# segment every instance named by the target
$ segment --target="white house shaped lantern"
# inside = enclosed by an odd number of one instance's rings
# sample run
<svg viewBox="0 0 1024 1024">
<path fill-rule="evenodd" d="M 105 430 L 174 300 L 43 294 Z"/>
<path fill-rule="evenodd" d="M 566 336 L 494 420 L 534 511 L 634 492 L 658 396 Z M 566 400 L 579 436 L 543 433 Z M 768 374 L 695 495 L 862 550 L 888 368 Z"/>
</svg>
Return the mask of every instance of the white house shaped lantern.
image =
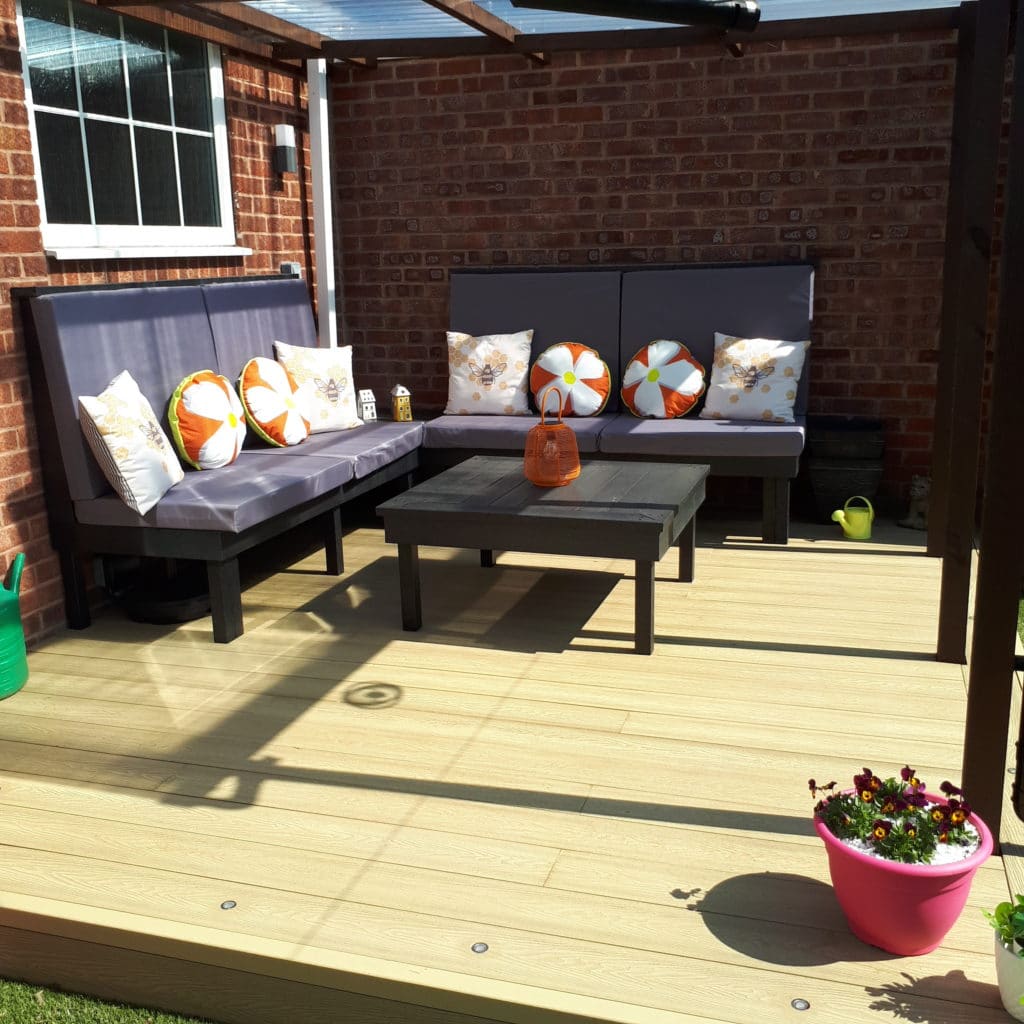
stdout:
<svg viewBox="0 0 1024 1024">
<path fill-rule="evenodd" d="M 364 421 L 377 421 L 376 402 L 373 391 L 369 389 L 361 389 L 358 393 L 358 415 Z"/>
</svg>

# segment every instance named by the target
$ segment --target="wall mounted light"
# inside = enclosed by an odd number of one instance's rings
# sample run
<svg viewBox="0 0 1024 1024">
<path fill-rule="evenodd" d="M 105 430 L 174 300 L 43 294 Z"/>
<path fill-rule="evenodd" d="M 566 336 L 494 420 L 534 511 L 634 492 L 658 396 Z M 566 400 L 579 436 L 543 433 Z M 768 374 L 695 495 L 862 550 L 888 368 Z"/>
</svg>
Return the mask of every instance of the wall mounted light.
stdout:
<svg viewBox="0 0 1024 1024">
<path fill-rule="evenodd" d="M 709 25 L 727 29 L 751 31 L 757 26 L 761 10 L 755 0 L 511 0 L 514 7 L 580 14 L 672 23 L 684 25 Z"/>
<path fill-rule="evenodd" d="M 294 126 L 287 124 L 274 125 L 275 141 L 273 152 L 273 168 L 278 174 L 297 173 L 297 152 Z"/>
</svg>

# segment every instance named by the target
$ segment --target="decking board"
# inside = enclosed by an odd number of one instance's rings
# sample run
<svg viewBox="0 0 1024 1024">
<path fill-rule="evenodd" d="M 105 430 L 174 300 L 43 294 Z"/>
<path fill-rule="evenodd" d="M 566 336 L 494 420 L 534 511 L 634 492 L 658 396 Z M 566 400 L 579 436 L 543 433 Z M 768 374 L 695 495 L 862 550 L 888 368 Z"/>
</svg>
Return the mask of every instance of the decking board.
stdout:
<svg viewBox="0 0 1024 1024">
<path fill-rule="evenodd" d="M 848 545 L 826 527 L 805 527 L 786 549 L 752 543 L 742 533 L 701 526 L 694 585 L 673 582 L 671 558 L 659 565 L 653 657 L 632 655 L 632 564 L 604 559 L 500 554 L 496 568 L 481 570 L 474 553 L 422 547 L 425 628 L 412 639 L 400 631 L 395 553 L 372 528 L 346 537 L 346 577 L 324 577 L 319 553 L 267 578 L 245 591 L 246 633 L 227 648 L 210 644 L 208 619 L 173 628 L 125 623 L 111 612 L 84 633 L 59 635 L 30 657 L 30 685 L 0 708 L 0 840 L 5 852 L 0 941 L 2 971 L 246 1024 L 349 1019 L 362 1022 L 699 1024 L 789 1019 L 793 997 L 809 999 L 817 1021 L 852 1024 L 895 1016 L 969 1024 L 1001 1021 L 988 928 L 979 911 L 1007 894 L 1003 863 L 994 858 L 978 873 L 967 910 L 938 951 L 918 959 L 888 958 L 850 937 L 828 887 L 824 853 L 810 826 L 808 776 L 847 778 L 867 763 L 886 774 L 910 759 L 929 782 L 959 778 L 964 700 L 963 671 L 932 660 L 940 564 L 922 555 L 923 536 L 877 524 L 874 542 Z M 359 706 L 354 697 L 372 687 L 394 687 L 391 706 Z"/>
</svg>

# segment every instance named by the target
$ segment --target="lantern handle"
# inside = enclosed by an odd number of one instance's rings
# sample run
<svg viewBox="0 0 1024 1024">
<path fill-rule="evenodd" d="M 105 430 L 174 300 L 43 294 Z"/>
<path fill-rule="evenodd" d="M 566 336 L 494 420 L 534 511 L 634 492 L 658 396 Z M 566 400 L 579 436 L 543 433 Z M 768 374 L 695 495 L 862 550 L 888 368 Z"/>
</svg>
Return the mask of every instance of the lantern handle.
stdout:
<svg viewBox="0 0 1024 1024">
<path fill-rule="evenodd" d="M 563 412 L 564 400 L 560 389 L 554 385 L 550 385 L 543 393 L 541 397 L 540 406 L 541 424 L 545 426 L 545 417 L 548 394 L 553 391 L 556 393 L 558 400 L 558 414 L 557 412 L 558 423 L 561 423 L 563 419 Z"/>
</svg>

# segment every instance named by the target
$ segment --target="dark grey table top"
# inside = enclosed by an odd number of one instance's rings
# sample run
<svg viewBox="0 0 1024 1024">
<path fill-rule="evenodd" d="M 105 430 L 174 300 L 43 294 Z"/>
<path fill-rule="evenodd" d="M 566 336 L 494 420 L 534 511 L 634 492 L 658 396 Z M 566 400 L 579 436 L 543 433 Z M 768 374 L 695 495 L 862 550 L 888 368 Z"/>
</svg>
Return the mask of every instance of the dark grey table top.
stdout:
<svg viewBox="0 0 1024 1024">
<path fill-rule="evenodd" d="M 636 558 L 660 558 L 692 517 L 702 501 L 708 466 L 601 460 L 583 463 L 581 477 L 564 487 L 544 488 L 531 483 L 523 476 L 522 457 L 476 456 L 377 506 L 384 520 L 386 540 L 399 543 L 420 543 L 515 550 L 605 554 Z"/>
</svg>

